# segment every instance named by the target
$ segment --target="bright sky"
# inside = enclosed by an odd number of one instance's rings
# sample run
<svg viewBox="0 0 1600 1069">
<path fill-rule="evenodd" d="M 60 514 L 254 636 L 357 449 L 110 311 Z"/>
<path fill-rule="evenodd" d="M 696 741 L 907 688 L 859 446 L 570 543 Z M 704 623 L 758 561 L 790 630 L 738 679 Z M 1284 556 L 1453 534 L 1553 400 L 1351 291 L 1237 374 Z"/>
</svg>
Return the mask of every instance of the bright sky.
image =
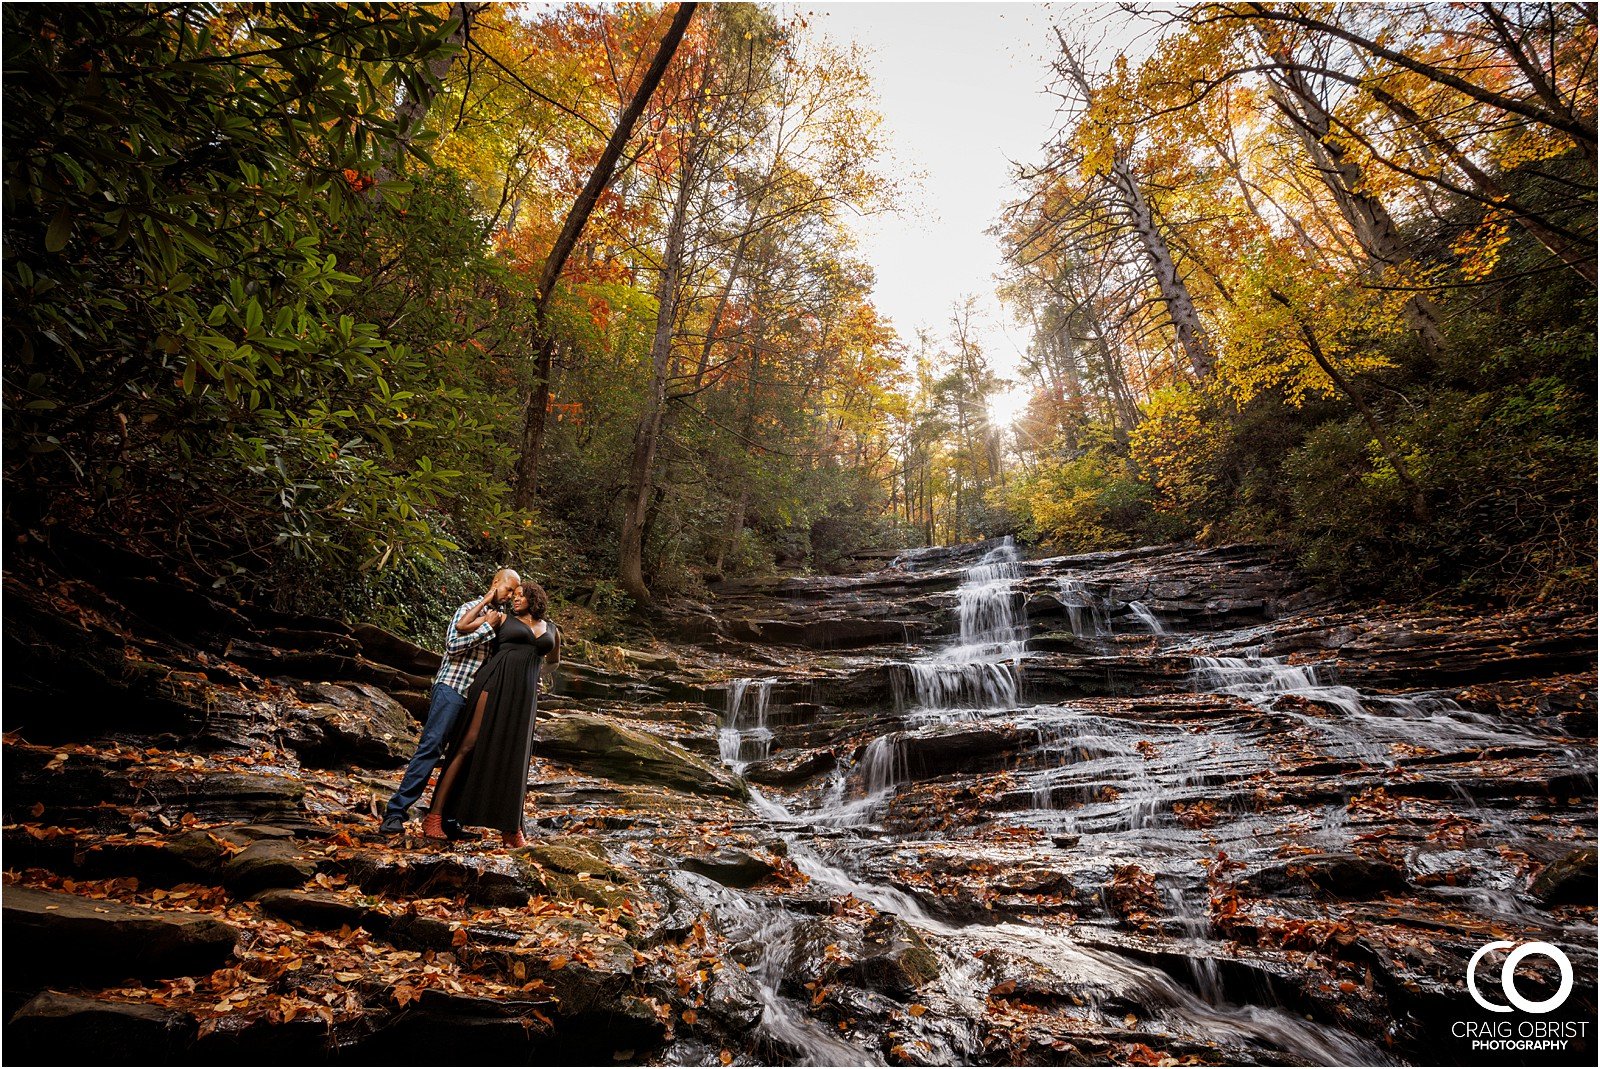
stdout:
<svg viewBox="0 0 1600 1069">
<path fill-rule="evenodd" d="M 1012 194 L 1009 160 L 1034 162 L 1055 124 L 1056 98 L 1042 92 L 1051 80 L 1047 59 L 1055 49 L 1050 23 L 1063 14 L 1063 5 L 1007 3 L 868 3 L 784 4 L 786 10 L 814 13 L 809 26 L 842 42 L 853 39 L 872 53 L 871 69 L 897 163 L 923 174 L 903 213 L 864 220 L 860 228 L 862 252 L 877 272 L 876 302 L 910 345 L 919 326 L 931 327 L 942 340 L 947 333 L 953 303 L 968 294 L 978 297 L 982 316 L 980 339 L 993 368 L 1009 375 L 1028 339 L 994 297 L 995 277 L 1002 267 L 998 245 L 985 232 Z"/>
</svg>

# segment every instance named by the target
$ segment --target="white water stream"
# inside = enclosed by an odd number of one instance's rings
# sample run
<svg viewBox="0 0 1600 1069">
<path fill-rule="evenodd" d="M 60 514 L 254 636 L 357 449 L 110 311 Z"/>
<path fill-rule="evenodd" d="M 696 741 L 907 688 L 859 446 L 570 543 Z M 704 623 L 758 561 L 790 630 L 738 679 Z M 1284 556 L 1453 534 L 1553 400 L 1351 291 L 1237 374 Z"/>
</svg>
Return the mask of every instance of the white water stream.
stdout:
<svg viewBox="0 0 1600 1069">
<path fill-rule="evenodd" d="M 987 990 L 974 952 L 1001 950 L 1067 986 L 1103 991 L 1107 998 L 1133 999 L 1153 1016 L 1139 1026 L 1154 1032 L 1224 1044 L 1239 1042 L 1285 1051 L 1293 1058 L 1321 1064 L 1389 1064 L 1388 1055 L 1364 1039 L 1315 1025 L 1277 1008 L 1224 1004 L 1214 963 L 1202 962 L 1194 972 L 1199 996 L 1156 967 L 1082 944 L 1063 932 L 1021 923 L 956 925 L 930 915 L 916 898 L 898 889 L 859 878 L 823 858 L 812 846 L 814 833 L 867 826 L 907 775 L 899 734 L 890 732 L 869 742 L 854 765 L 836 772 L 816 809 L 798 812 L 752 788 L 752 809 L 783 835 L 790 858 L 816 888 L 860 900 L 914 928 L 941 959 L 941 977 L 917 995 L 935 1014 L 955 1020 L 978 1021 L 985 1015 Z M 1065 765 L 1103 759 L 1125 770 L 1146 765 L 1125 725 L 1101 722 L 1067 706 L 1019 707 L 1027 627 L 1017 612 L 1015 584 L 1020 577 L 1019 554 L 1008 538 L 967 571 L 957 591 L 955 641 L 903 667 L 897 701 L 912 729 L 937 729 L 937 725 L 1009 712 L 1038 732 L 1042 746 L 1060 751 Z M 802 916 L 775 902 L 701 881 L 704 893 L 723 932 L 747 949 L 765 1010 L 759 1029 L 800 1064 L 882 1064 L 879 1052 L 850 1045 L 807 1013 L 804 1003 L 779 993 Z M 730 689 L 720 739 L 723 762 L 737 772 L 768 755 L 772 734 L 767 722 L 770 680 L 738 680 Z M 1062 580 L 1063 597 L 1075 634 L 1084 634 L 1087 621 L 1099 636 L 1111 631 L 1105 609 L 1079 582 Z M 1158 617 L 1140 602 L 1128 609 L 1154 635 L 1169 633 Z M 1201 768 L 1203 753 L 1172 753 L 1165 767 Z M 1160 775 L 1146 773 L 1151 819 L 1160 807 L 1154 794 L 1169 787 Z M 1207 922 L 1197 914 L 1191 926 L 1196 937 L 1206 934 Z M 1041 805 L 1048 808 L 1050 784 L 1041 784 Z"/>
</svg>

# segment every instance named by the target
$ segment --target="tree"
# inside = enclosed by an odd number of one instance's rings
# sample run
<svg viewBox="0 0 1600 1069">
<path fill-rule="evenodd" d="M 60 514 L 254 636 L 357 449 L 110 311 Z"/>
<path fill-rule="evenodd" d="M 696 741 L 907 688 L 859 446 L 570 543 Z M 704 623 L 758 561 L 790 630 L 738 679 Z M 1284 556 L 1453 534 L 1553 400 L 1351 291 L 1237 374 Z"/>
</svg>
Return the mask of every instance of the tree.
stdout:
<svg viewBox="0 0 1600 1069">
<path fill-rule="evenodd" d="M 692 19 L 697 3 L 679 3 L 672 20 L 627 107 L 622 111 L 598 161 L 568 214 L 541 270 L 532 309 L 533 319 L 540 336 L 533 386 L 525 403 L 525 430 L 516 476 L 516 504 L 523 509 L 532 506 L 537 487 L 538 462 L 543 440 L 550 394 L 550 375 L 555 343 L 546 323 L 549 301 L 564 266 L 605 188 L 610 184 L 619 161 L 637 123 L 654 94 Z"/>
</svg>

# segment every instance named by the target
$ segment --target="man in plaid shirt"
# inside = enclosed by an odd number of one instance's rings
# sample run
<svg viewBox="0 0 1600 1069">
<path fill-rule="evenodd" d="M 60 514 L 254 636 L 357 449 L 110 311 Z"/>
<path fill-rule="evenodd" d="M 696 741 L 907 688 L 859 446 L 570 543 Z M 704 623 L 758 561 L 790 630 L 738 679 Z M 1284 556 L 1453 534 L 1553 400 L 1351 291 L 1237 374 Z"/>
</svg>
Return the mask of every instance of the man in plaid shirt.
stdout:
<svg viewBox="0 0 1600 1069">
<path fill-rule="evenodd" d="M 444 656 L 430 693 L 430 705 L 417 750 L 406 769 L 398 790 L 388 804 L 381 831 L 387 834 L 402 834 L 409 809 L 419 800 L 452 732 L 474 674 L 488 660 L 490 643 L 497 627 L 505 618 L 503 613 L 491 612 L 479 628 L 467 634 L 457 632 L 456 623 L 483 603 L 499 604 L 508 600 L 521 580 L 516 571 L 507 568 L 495 573 L 491 588 L 483 598 L 459 606 L 447 627 Z"/>
</svg>

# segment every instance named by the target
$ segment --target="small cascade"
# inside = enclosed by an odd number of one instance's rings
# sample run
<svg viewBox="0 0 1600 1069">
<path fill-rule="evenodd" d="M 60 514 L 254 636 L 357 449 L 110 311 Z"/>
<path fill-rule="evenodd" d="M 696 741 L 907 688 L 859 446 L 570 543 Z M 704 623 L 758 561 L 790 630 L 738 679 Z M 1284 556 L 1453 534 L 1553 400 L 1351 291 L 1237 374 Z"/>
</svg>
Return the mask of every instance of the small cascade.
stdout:
<svg viewBox="0 0 1600 1069">
<path fill-rule="evenodd" d="M 1025 616 L 1019 612 L 1014 586 L 1021 577 L 1020 554 L 1009 535 L 966 571 L 956 593 L 957 634 L 954 640 L 922 659 L 894 666 L 891 676 L 896 704 L 912 726 L 974 719 L 989 711 L 1014 709 L 1020 704 L 1021 670 L 1028 632 Z M 839 827 L 869 822 L 877 806 L 890 796 L 903 775 L 903 758 L 893 736 L 879 736 L 861 754 L 857 784 L 866 797 L 852 800 L 830 796 L 817 814 L 819 822 Z"/>
<path fill-rule="evenodd" d="M 902 777 L 903 755 L 893 734 L 876 737 L 867 747 L 861 757 L 860 765 L 862 780 L 869 797 L 887 793 Z"/>
<path fill-rule="evenodd" d="M 967 571 L 957 591 L 957 640 L 921 660 L 903 665 L 903 678 L 909 682 L 911 702 L 905 703 L 905 687 L 897 682 L 897 698 L 908 707 L 913 721 L 926 722 L 969 718 L 977 710 L 1012 708 L 1019 703 L 1021 669 L 1028 629 L 1025 618 L 1018 611 L 1014 587 L 1020 576 L 1020 555 L 1009 536 Z"/>
<path fill-rule="evenodd" d="M 1192 903 L 1183 886 L 1174 881 L 1168 881 L 1161 888 L 1171 919 L 1185 938 L 1202 943 L 1214 938 L 1208 909 L 1206 885 L 1201 884 L 1199 891 L 1200 903 Z M 1206 954 L 1195 954 L 1188 957 L 1188 968 L 1193 987 L 1207 1003 L 1216 1004 L 1223 1000 L 1223 984 L 1219 965 L 1216 958 Z"/>
<path fill-rule="evenodd" d="M 1214 960 L 1195 967 L 1195 990 L 1190 990 L 1156 967 L 1114 953 L 1086 947 L 1066 933 L 1016 922 L 954 925 L 930 915 L 916 898 L 896 888 L 856 877 L 790 837 L 789 857 L 814 885 L 861 900 L 881 912 L 894 914 L 920 931 L 942 960 L 941 977 L 928 994 L 975 1017 L 983 1012 L 982 1003 L 974 999 L 969 970 L 974 948 L 997 950 L 1031 961 L 1042 974 L 1077 977 L 1079 982 L 1114 977 L 1121 992 L 1137 992 L 1141 1001 L 1153 1009 L 1149 1026 L 1161 1032 L 1195 1032 L 1258 1043 L 1267 1048 L 1284 1051 L 1309 1064 L 1393 1065 L 1393 1058 L 1365 1039 L 1316 1025 L 1276 1007 L 1231 1004 L 1224 1000 L 1220 973 Z M 1197 916 L 1188 928 L 1199 937 L 1210 924 Z M 1101 1000 L 1092 994 L 1086 1005 L 1091 1012 L 1102 1008 Z"/>
<path fill-rule="evenodd" d="M 906 708 L 904 681 L 909 681 L 913 701 L 910 705 L 908 719 L 914 723 L 943 722 L 976 718 L 982 710 L 1015 708 L 1020 702 L 1018 670 L 1015 662 L 954 662 L 927 661 L 905 664 L 895 678 L 898 707 Z"/>
<path fill-rule="evenodd" d="M 1362 712 L 1360 696 L 1353 688 L 1328 685 L 1322 682 L 1314 665 L 1289 665 L 1283 657 L 1261 657 L 1259 647 L 1245 650 L 1243 656 L 1197 656 L 1193 658 L 1192 677 L 1195 690 L 1239 697 L 1254 705 L 1268 708 L 1281 696 L 1292 694 L 1314 699 L 1353 715 Z"/>
<path fill-rule="evenodd" d="M 1170 630 L 1160 618 L 1146 605 L 1141 601 L 1133 601 L 1127 604 L 1129 609 L 1142 625 L 1148 629 L 1153 635 L 1164 636 L 1171 634 Z"/>
<path fill-rule="evenodd" d="M 1177 817 L 1184 807 L 1213 800 L 1217 786 L 1244 777 L 1265 759 L 1248 740 L 1236 737 L 1223 744 L 1202 734 L 1142 725 L 1063 707 L 1044 707 L 1031 716 L 1041 752 L 1053 757 L 1051 766 L 1031 775 L 1026 783 L 1038 821 L 1054 831 L 1114 836 L 1124 845 L 1135 842 L 1154 853 L 1182 851 L 1193 837 Z"/>
<path fill-rule="evenodd" d="M 1116 632 L 1111 616 L 1116 604 L 1096 597 L 1082 580 L 1068 577 L 1057 577 L 1057 596 L 1065 609 L 1072 634 L 1079 639 L 1111 639 Z M 1127 610 L 1146 631 L 1158 637 L 1167 637 L 1173 633 L 1171 627 L 1145 602 L 1137 600 L 1126 603 Z"/>
<path fill-rule="evenodd" d="M 769 755 L 773 735 L 767 723 L 772 684 L 772 679 L 745 679 L 730 680 L 723 724 L 719 732 L 719 749 L 722 762 L 740 775 L 752 763 L 766 759 Z"/>
<path fill-rule="evenodd" d="M 1262 657 L 1259 647 L 1251 647 L 1238 656 L 1195 656 L 1190 675 L 1195 690 L 1238 697 L 1264 710 L 1292 717 L 1320 734 L 1330 755 L 1384 763 L 1392 761 L 1394 745 L 1420 746 L 1439 751 L 1501 745 L 1544 745 L 1548 740 L 1501 727 L 1493 718 L 1463 708 L 1455 700 L 1435 695 L 1369 695 L 1350 687 L 1325 682 L 1316 665 L 1289 665 L 1283 657 Z"/>
<path fill-rule="evenodd" d="M 1110 623 L 1105 607 L 1088 589 L 1084 581 L 1060 576 L 1057 581 L 1059 598 L 1067 612 L 1071 630 L 1074 636 L 1081 639 L 1102 637 L 1110 633 Z"/>
<path fill-rule="evenodd" d="M 788 970 L 797 930 L 804 917 L 732 890 L 694 873 L 681 873 L 676 876 L 681 890 L 691 895 L 736 946 L 735 955 L 755 985 L 763 1010 L 756 1029 L 786 1065 L 880 1065 L 883 1061 L 872 1052 L 849 1044 L 823 1023 L 807 1015 L 804 1005 L 779 993 Z"/>
</svg>

